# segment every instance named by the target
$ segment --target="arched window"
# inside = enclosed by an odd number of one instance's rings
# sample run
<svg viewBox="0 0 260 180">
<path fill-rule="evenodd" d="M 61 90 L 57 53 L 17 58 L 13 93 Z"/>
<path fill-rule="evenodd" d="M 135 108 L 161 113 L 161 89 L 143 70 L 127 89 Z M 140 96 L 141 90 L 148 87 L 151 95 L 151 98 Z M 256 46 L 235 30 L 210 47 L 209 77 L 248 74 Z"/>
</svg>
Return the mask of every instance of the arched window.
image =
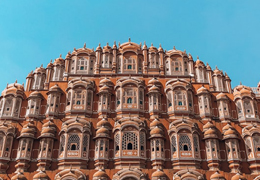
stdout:
<svg viewBox="0 0 260 180">
<path fill-rule="evenodd" d="M 180 151 L 191 151 L 191 143 L 190 139 L 188 135 L 180 135 L 179 142 L 179 147 Z"/>
<path fill-rule="evenodd" d="M 76 134 L 70 134 L 68 140 L 68 150 L 79 150 L 80 143 L 80 139 L 78 135 Z"/>
<path fill-rule="evenodd" d="M 127 150 L 132 150 L 133 146 L 132 148 L 132 143 L 128 143 L 127 146 Z"/>
<path fill-rule="evenodd" d="M 171 148 L 173 153 L 175 153 L 177 151 L 176 146 L 176 137 L 173 135 L 171 138 Z"/>
<path fill-rule="evenodd" d="M 128 104 L 132 104 L 132 98 L 128 98 L 127 101 Z"/>
<path fill-rule="evenodd" d="M 184 91 L 175 91 L 174 102 L 175 106 L 186 106 L 186 92 Z"/>
<path fill-rule="evenodd" d="M 133 132 L 125 132 L 122 138 L 122 149 L 124 150 L 128 150 L 128 147 L 132 147 L 131 151 L 132 150 L 137 150 L 138 148 L 138 140 L 137 135 Z"/>
<path fill-rule="evenodd" d="M 77 67 L 77 71 L 80 72 L 86 72 L 88 67 L 88 60 L 84 58 L 80 58 L 78 61 Z"/>
<path fill-rule="evenodd" d="M 132 57 L 128 57 L 130 58 L 125 58 L 124 61 L 124 69 L 129 71 L 130 70 L 136 70 L 136 60 Z"/>
<path fill-rule="evenodd" d="M 117 134 L 115 136 L 115 154 L 117 154 L 120 148 L 119 147 L 120 140 L 120 136 L 121 135 Z"/>
</svg>

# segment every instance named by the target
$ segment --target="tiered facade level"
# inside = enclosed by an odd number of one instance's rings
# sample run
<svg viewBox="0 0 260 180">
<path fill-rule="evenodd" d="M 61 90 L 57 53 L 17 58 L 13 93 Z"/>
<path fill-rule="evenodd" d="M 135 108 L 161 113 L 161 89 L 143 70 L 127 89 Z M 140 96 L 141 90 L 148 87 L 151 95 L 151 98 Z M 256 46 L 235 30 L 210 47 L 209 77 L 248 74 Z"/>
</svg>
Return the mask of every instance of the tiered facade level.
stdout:
<svg viewBox="0 0 260 180">
<path fill-rule="evenodd" d="M 197 58 L 195 62 L 191 55 L 175 49 L 167 51 L 153 46 L 139 45 L 130 41 L 111 47 L 108 44 L 102 48 L 99 44 L 95 51 L 84 47 L 67 54 L 65 60 L 60 56 L 54 62 L 50 62 L 46 68 L 38 67 L 27 76 L 25 87 L 17 83 L 9 84 L 3 92 L 0 101 L 0 179 L 25 179 L 44 180 L 48 179 L 67 180 L 178 180 L 233 180 L 260 180 L 260 142 L 259 99 L 249 87 L 239 85 L 232 90 L 229 77 L 217 68 L 213 70 Z"/>
</svg>

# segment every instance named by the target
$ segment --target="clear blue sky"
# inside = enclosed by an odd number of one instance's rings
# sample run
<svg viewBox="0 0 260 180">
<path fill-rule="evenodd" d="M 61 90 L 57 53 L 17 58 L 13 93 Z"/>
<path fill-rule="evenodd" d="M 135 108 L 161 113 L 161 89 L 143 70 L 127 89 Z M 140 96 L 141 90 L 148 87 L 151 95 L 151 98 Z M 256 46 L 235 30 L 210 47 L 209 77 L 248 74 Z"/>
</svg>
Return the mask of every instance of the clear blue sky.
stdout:
<svg viewBox="0 0 260 180">
<path fill-rule="evenodd" d="M 72 51 L 74 47 L 81 48 L 86 41 L 87 47 L 97 48 L 99 41 L 103 47 L 108 41 L 110 45 L 115 41 L 123 43 L 131 37 L 132 41 L 138 43 L 146 41 L 149 46 L 152 42 L 157 48 L 161 42 L 164 49 L 171 50 L 175 44 L 176 49 L 189 51 L 195 59 L 198 55 L 203 62 L 208 62 L 213 69 L 217 65 L 220 70 L 226 71 L 232 80 L 232 87 L 238 85 L 240 81 L 244 84 L 250 86 L 256 86 L 259 81 L 260 58 L 259 54 L 260 46 L 260 1 L 228 0 L 191 0 L 165 1 L 152 0 L 148 1 L 122 0 L 117 1 L 57 0 L 29 0 L 0 0 L 0 7 L 0 78 L 0 92 L 4 89 L 7 83 L 12 83 L 17 79 L 19 83 L 25 83 L 27 74 L 42 64 L 46 67 L 50 60 L 57 58 L 61 53 L 64 58 L 68 51 Z"/>
</svg>

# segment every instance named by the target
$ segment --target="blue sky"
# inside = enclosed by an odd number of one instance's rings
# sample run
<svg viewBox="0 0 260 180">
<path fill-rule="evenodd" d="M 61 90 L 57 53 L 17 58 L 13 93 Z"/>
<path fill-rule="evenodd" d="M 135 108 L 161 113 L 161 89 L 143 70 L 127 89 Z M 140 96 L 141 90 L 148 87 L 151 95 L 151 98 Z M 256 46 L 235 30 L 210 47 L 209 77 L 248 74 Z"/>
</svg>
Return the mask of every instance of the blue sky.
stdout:
<svg viewBox="0 0 260 180">
<path fill-rule="evenodd" d="M 158 47 L 161 42 L 163 48 L 168 50 L 176 46 L 176 49 L 185 50 L 191 53 L 195 59 L 198 55 L 203 62 L 208 62 L 212 68 L 216 66 L 228 74 L 232 80 L 232 88 L 241 83 L 250 86 L 257 86 L 260 75 L 258 70 L 260 66 L 259 48 L 260 34 L 260 1 L 225 0 L 200 0 L 158 1 L 152 0 L 148 1 L 122 0 L 118 1 L 56 0 L 40 0 L 34 1 L 30 0 L 0 0 L 0 63 L 0 90 L 4 89 L 7 83 L 12 83 L 17 79 L 19 83 L 25 83 L 27 74 L 42 64 L 45 68 L 50 60 L 57 58 L 61 53 L 64 58 L 68 51 L 72 51 L 74 47 L 79 48 L 86 42 L 87 47 L 96 48 L 100 42 L 103 47 L 107 42 L 112 45 L 114 41 L 124 43 L 130 36 L 132 41 L 138 43 L 146 41 L 147 45 L 153 44 Z"/>
</svg>

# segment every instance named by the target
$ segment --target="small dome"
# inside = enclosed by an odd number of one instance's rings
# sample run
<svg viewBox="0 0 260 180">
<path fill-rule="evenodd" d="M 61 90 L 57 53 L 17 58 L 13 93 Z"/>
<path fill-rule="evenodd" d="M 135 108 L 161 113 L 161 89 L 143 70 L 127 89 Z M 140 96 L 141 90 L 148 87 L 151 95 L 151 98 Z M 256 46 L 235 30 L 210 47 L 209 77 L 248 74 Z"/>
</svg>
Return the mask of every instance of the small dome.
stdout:
<svg viewBox="0 0 260 180">
<path fill-rule="evenodd" d="M 216 135 L 217 133 L 215 129 L 213 128 L 209 128 L 211 129 L 206 130 L 204 134 L 205 136 L 210 135 Z"/>
<path fill-rule="evenodd" d="M 168 177 L 166 175 L 162 170 L 158 169 L 156 171 L 152 173 L 152 178 L 155 177 Z"/>
<path fill-rule="evenodd" d="M 205 65 L 201 60 L 197 59 L 195 63 L 195 66 L 205 66 Z"/>
<path fill-rule="evenodd" d="M 153 84 L 151 85 L 157 84 L 161 84 L 159 80 L 157 78 L 153 78 L 147 82 L 149 83 L 147 84 Z"/>
<path fill-rule="evenodd" d="M 101 87 L 99 91 L 102 92 L 103 92 L 106 91 L 104 92 L 110 91 L 110 87 L 109 87 L 106 85 L 105 85 Z"/>
<path fill-rule="evenodd" d="M 98 122 L 97 125 L 98 128 L 103 127 L 110 127 L 111 126 L 109 122 L 104 118 Z"/>
<path fill-rule="evenodd" d="M 243 94 L 251 94 L 251 89 L 246 88 L 242 88 L 244 89 L 240 90 L 240 93 Z"/>
<path fill-rule="evenodd" d="M 158 119 L 154 119 L 150 124 L 150 128 L 151 127 L 161 126 L 162 124 Z"/>
<path fill-rule="evenodd" d="M 210 180 L 225 180 L 225 177 L 218 172 L 216 172 L 210 176 Z"/>
<path fill-rule="evenodd" d="M 226 95 L 225 94 L 221 92 L 222 93 L 219 93 L 216 97 L 217 100 L 224 99 L 228 99 Z"/>
<path fill-rule="evenodd" d="M 66 56 L 65 59 L 70 59 L 71 58 L 71 54 L 70 51 L 69 51 Z"/>
<path fill-rule="evenodd" d="M 197 90 L 197 94 L 208 93 L 209 92 L 208 89 L 203 86 L 201 87 Z"/>
<path fill-rule="evenodd" d="M 109 134 L 109 130 L 107 128 L 103 127 L 102 127 L 98 129 L 96 133 L 97 135 L 100 134 Z"/>
<path fill-rule="evenodd" d="M 225 131 L 229 129 L 229 128 L 233 128 L 232 127 L 229 123 L 223 127 L 222 130 L 223 131 Z"/>
<path fill-rule="evenodd" d="M 211 128 L 212 128 L 216 127 L 209 121 L 203 126 L 203 130 Z"/>
<path fill-rule="evenodd" d="M 30 134 L 28 135 L 34 136 L 35 132 L 36 132 L 36 128 L 34 124 L 32 122 L 28 122 L 30 123 L 24 125 L 21 131 L 21 136 L 25 135 L 26 134 Z"/>
<path fill-rule="evenodd" d="M 35 69 L 34 73 L 45 73 L 45 67 L 44 69 L 41 65 L 41 67 Z"/>
<path fill-rule="evenodd" d="M 54 65 L 64 65 L 65 63 L 64 59 L 61 57 L 61 54 L 60 57 L 56 59 L 55 60 L 53 64 Z"/>
<path fill-rule="evenodd" d="M 189 57 L 188 55 L 189 60 L 193 60 L 193 58 L 191 54 L 189 52 Z"/>
<path fill-rule="evenodd" d="M 33 180 L 39 180 L 44 179 L 45 180 L 50 178 L 48 176 L 45 172 L 41 171 L 39 172 L 33 176 Z"/>
<path fill-rule="evenodd" d="M 149 92 L 153 91 L 160 92 L 160 88 L 154 85 L 150 88 L 149 87 Z"/>
<path fill-rule="evenodd" d="M 247 180 L 242 174 L 238 173 L 232 177 L 231 180 Z"/>
<path fill-rule="evenodd" d="M 216 75 L 220 74 L 223 75 L 222 71 L 219 70 L 217 66 L 216 69 L 212 72 Z"/>
<path fill-rule="evenodd" d="M 107 178 L 107 175 L 104 170 L 99 169 L 98 171 L 94 173 L 93 178 Z"/>
<path fill-rule="evenodd" d="M 7 86 L 2 92 L 2 96 L 5 96 L 9 94 L 12 94 L 16 96 L 19 95 L 22 97 L 23 97 L 24 91 L 24 86 L 16 82 L 14 83 L 12 83 L 8 85 Z"/>
<path fill-rule="evenodd" d="M 224 136 L 232 135 L 236 135 L 236 131 L 230 128 L 226 131 L 225 130 Z"/>
<path fill-rule="evenodd" d="M 157 126 L 151 130 L 150 133 L 151 137 L 153 135 L 163 135 L 164 133 L 162 129 Z"/>
<path fill-rule="evenodd" d="M 96 49 L 96 51 L 101 51 L 102 49 L 100 45 L 99 43 L 99 45 Z"/>
<path fill-rule="evenodd" d="M 56 84 L 50 88 L 49 91 L 50 92 L 62 92 L 61 88 L 57 85 L 59 84 Z"/>
<path fill-rule="evenodd" d="M 56 128 L 55 124 L 51 121 L 49 120 L 48 122 L 44 123 L 42 128 L 41 135 L 42 136 L 48 136 L 52 135 L 50 136 L 54 137 L 56 132 Z"/>
<path fill-rule="evenodd" d="M 152 43 L 149 49 L 149 52 L 157 52 L 158 51 L 156 47 L 152 46 L 154 45 Z"/>
<path fill-rule="evenodd" d="M 161 47 L 161 43 L 158 49 L 159 52 L 163 52 L 163 48 Z"/>
<path fill-rule="evenodd" d="M 23 173 L 21 172 L 19 172 L 10 179 L 12 180 L 27 180 Z"/>
<path fill-rule="evenodd" d="M 111 83 L 111 80 L 108 78 L 106 77 L 100 81 L 100 84 L 104 84 Z"/>
<path fill-rule="evenodd" d="M 206 69 L 208 70 L 212 70 L 209 64 L 207 62 Z"/>
<path fill-rule="evenodd" d="M 37 98 L 42 98 L 42 94 L 38 91 L 36 91 L 32 92 L 29 96 L 30 98 L 34 97 L 35 98 L 39 97 Z"/>
</svg>

